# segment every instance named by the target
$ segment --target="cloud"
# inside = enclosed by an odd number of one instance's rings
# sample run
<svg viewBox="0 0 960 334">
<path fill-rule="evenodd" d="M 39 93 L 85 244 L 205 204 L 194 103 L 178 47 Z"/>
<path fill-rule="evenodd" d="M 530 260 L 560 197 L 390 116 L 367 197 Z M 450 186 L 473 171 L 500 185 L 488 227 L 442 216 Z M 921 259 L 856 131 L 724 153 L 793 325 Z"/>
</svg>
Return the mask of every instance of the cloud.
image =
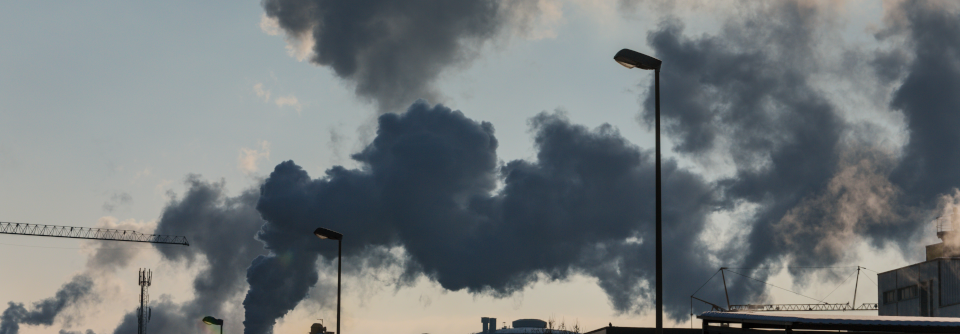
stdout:
<svg viewBox="0 0 960 334">
<path fill-rule="evenodd" d="M 291 94 L 286 96 L 276 98 L 274 102 L 279 107 L 283 107 L 288 106 L 294 108 L 299 114 L 302 110 L 302 106 L 296 97 Z"/>
<path fill-rule="evenodd" d="M 238 158 L 238 167 L 244 174 L 251 175 L 257 172 L 259 168 L 258 165 L 261 160 L 270 158 L 270 144 L 266 141 L 260 141 L 258 149 L 241 148 Z"/>
<path fill-rule="evenodd" d="M 246 333 L 269 333 L 277 320 L 296 306 L 318 280 L 316 264 L 318 255 L 330 260 L 337 250 L 317 241 L 308 231 L 320 225 L 345 234 L 344 257 L 371 257 L 370 249 L 404 247 L 403 259 L 378 262 L 405 266 L 397 281 L 402 285 L 425 275 L 445 288 L 506 297 L 540 280 L 560 280 L 576 272 L 597 277 L 617 311 L 636 312 L 650 306 L 636 297 L 650 294 L 651 262 L 642 260 L 654 255 L 651 243 L 637 243 L 637 239 L 652 240 L 653 210 L 653 192 L 639 192 L 635 189 L 651 189 L 654 183 L 651 153 L 638 150 L 609 125 L 592 130 L 573 124 L 559 115 L 541 114 L 530 120 L 538 150 L 537 161 L 516 160 L 501 165 L 496 154 L 498 143 L 491 124 L 471 120 L 459 112 L 418 101 L 403 114 L 382 114 L 375 140 L 352 158 L 362 165 L 361 169 L 330 168 L 322 178 L 312 179 L 292 161 L 280 163 L 261 187 L 257 209 L 266 222 L 257 235 L 271 254 L 258 257 L 248 269 L 249 290 L 244 302 Z M 665 195 L 665 221 L 677 231 L 666 237 L 666 243 L 681 251 L 669 252 L 668 261 L 683 262 L 698 270 L 705 260 L 696 243 L 715 194 L 700 177 L 678 168 L 675 162 L 667 160 L 664 169 L 666 188 L 678 190 Z M 679 271 L 667 276 L 674 281 L 695 276 L 688 271 Z M 505 183 L 501 191 L 496 191 L 498 181 Z"/>
<path fill-rule="evenodd" d="M 432 85 L 446 68 L 461 67 L 477 56 L 481 47 L 487 42 L 501 35 L 505 27 L 517 25 L 535 28 L 527 29 L 546 37 L 550 30 L 540 29 L 545 25 L 525 23 L 538 16 L 530 13 L 539 9 L 539 3 L 478 0 L 443 1 L 442 5 L 424 1 L 401 2 L 379 0 L 360 2 L 336 2 L 305 0 L 267 0 L 262 3 L 267 19 L 275 21 L 286 34 L 289 51 L 300 59 L 308 56 L 311 63 L 332 69 L 337 76 L 354 84 L 357 96 L 375 102 L 381 112 L 398 111 L 418 98 L 436 101 L 440 95 Z M 551 26 L 559 15 L 557 10 L 552 10 L 545 18 L 546 26 Z"/>
<path fill-rule="evenodd" d="M 103 211 L 108 212 L 113 212 L 116 208 L 120 206 L 129 205 L 133 200 L 131 195 L 125 192 L 116 192 L 111 195 L 109 200 L 105 202 L 102 206 Z"/>
<path fill-rule="evenodd" d="M 271 94 L 271 91 L 263 88 L 264 87 L 262 83 L 256 83 L 253 88 L 255 93 L 258 97 L 263 98 L 264 102 L 269 102 Z"/>
<path fill-rule="evenodd" d="M 265 14 L 263 14 L 259 23 L 260 29 L 265 33 L 271 36 L 277 36 L 281 34 L 282 30 L 279 25 L 278 21 L 274 18 L 269 17 Z"/>
</svg>

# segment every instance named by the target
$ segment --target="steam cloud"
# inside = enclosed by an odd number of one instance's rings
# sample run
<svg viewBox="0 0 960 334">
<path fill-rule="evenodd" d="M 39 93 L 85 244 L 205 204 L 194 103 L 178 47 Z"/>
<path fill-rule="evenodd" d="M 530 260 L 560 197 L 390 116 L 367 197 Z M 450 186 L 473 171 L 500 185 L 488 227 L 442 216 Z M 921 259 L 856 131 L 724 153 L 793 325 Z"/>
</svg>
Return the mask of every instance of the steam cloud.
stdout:
<svg viewBox="0 0 960 334">
<path fill-rule="evenodd" d="M 663 106 L 667 133 L 676 141 L 675 152 L 695 158 L 713 154 L 732 157 L 735 175 L 717 181 L 726 209 L 746 203 L 756 205 L 755 213 L 749 218 L 745 243 L 730 243 L 718 257 L 724 264 L 745 267 L 781 266 L 830 266 L 841 262 L 852 240 L 863 239 L 880 248 L 892 243 L 906 250 L 930 218 L 917 214 L 931 208 L 936 197 L 960 185 L 960 180 L 952 168 L 960 157 L 951 149 L 960 145 L 956 131 L 960 116 L 956 111 L 960 98 L 954 93 L 960 86 L 957 43 L 943 43 L 960 37 L 957 11 L 940 9 L 942 3 L 903 3 L 890 14 L 904 19 L 876 36 L 909 35 L 895 52 L 860 53 L 848 49 L 851 64 L 872 65 L 876 75 L 869 84 L 881 86 L 906 77 L 891 102 L 891 108 L 905 113 L 910 137 L 902 159 L 870 143 L 880 142 L 869 123 L 852 124 L 844 120 L 825 92 L 813 85 L 815 75 L 822 75 L 827 59 L 818 51 L 824 44 L 824 30 L 832 29 L 830 12 L 797 1 L 761 5 L 755 12 L 728 20 L 719 34 L 684 38 L 682 23 L 670 19 L 648 35 L 648 42 L 663 60 Z M 763 298 L 764 288 L 735 281 L 730 295 L 745 297 L 738 302 L 753 302 Z M 684 313 L 680 291 L 668 295 L 668 308 L 675 318 Z M 643 119 L 652 121 L 653 93 L 647 95 Z M 717 287 L 704 294 L 714 301 L 724 300 Z M 800 282 L 810 272 L 790 271 Z M 696 282 L 670 281 L 688 289 Z M 767 271 L 750 273 L 761 280 L 771 273 Z"/>
<path fill-rule="evenodd" d="M 490 0 L 462 0 L 437 2 L 425 1 L 407 1 L 399 2 L 384 0 L 349 1 L 305 0 L 265 0 L 262 5 L 268 18 L 275 20 L 286 33 L 290 41 L 312 49 L 310 61 L 315 64 L 330 67 L 337 76 L 356 84 L 356 94 L 361 97 L 374 100 L 382 112 L 399 111 L 412 101 L 422 97 L 436 102 L 440 95 L 431 85 L 447 67 L 465 64 L 474 58 L 484 43 L 496 37 L 512 22 L 523 26 L 536 11 L 536 2 L 502 2 Z"/>
<path fill-rule="evenodd" d="M 66 308 L 75 304 L 89 294 L 93 286 L 93 282 L 88 276 L 82 275 L 75 275 L 71 281 L 65 284 L 56 292 L 55 296 L 35 303 L 28 309 L 21 303 L 8 302 L 8 307 L 0 316 L 0 334 L 18 334 L 20 324 L 33 325 L 41 325 L 48 326 L 52 325 L 58 314 Z"/>
<path fill-rule="evenodd" d="M 334 166 L 323 178 L 313 179 L 291 161 L 279 164 L 262 186 L 257 207 L 266 223 L 257 236 L 272 254 L 256 258 L 247 273 L 250 289 L 245 300 L 245 333 L 269 333 L 277 318 L 292 310 L 318 280 L 316 262 L 318 253 L 326 258 L 336 257 L 336 248 L 323 246 L 310 232 L 319 225 L 344 233 L 344 256 L 360 256 L 366 248 L 403 246 L 408 257 L 404 262 L 408 279 L 425 274 L 447 289 L 506 296 L 542 279 L 559 281 L 576 272 L 596 276 L 618 310 L 637 308 L 636 295 L 650 294 L 643 282 L 649 280 L 652 250 L 649 242 L 641 243 L 632 240 L 652 240 L 653 192 L 654 178 L 652 156 L 627 142 L 609 125 L 592 131 L 570 123 L 559 115 L 541 114 L 531 120 L 538 151 L 536 162 L 517 160 L 499 166 L 496 153 L 498 145 L 492 125 L 467 119 L 463 114 L 438 105 L 432 107 L 421 100 L 402 114 L 380 115 L 377 138 L 361 152 L 352 157 L 364 167 L 352 170 Z M 679 230 L 701 230 L 714 195 L 700 177 L 678 168 L 674 162 L 666 161 L 664 172 L 665 188 L 677 190 L 665 196 L 665 218 Z M 666 244 L 696 249 L 696 235 L 673 233 L 666 236 Z M 700 262 L 705 261 L 689 252 L 678 252 L 667 261 Z M 503 182 L 503 190 L 495 191 L 498 181 Z"/>
<path fill-rule="evenodd" d="M 225 319 L 237 319 L 240 315 L 227 317 L 235 308 L 228 307 L 247 287 L 244 281 L 245 270 L 251 259 L 264 252 L 262 244 L 253 238 L 263 222 L 255 208 L 258 195 L 255 190 L 248 190 L 235 197 L 226 196 L 225 182 L 206 182 L 196 175 L 190 175 L 185 182 L 188 188 L 182 199 L 173 197 L 164 209 L 156 229 L 156 234 L 179 235 L 190 235 L 190 247 L 173 247 L 158 245 L 156 248 L 166 260 L 190 266 L 197 266 L 201 268 L 193 283 L 194 299 L 177 305 L 162 295 L 152 308 L 152 318 L 149 324 L 150 331 L 176 333 L 192 332 L 204 316 L 216 314 Z M 128 333 L 137 329 L 137 317 L 135 312 L 129 312 L 113 333 Z"/>
</svg>

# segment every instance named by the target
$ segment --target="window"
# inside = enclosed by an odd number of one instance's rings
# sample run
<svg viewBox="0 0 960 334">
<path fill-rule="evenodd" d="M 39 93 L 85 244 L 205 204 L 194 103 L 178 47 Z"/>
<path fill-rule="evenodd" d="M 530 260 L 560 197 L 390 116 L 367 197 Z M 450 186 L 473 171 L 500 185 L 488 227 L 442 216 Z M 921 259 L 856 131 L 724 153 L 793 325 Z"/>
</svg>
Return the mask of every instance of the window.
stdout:
<svg viewBox="0 0 960 334">
<path fill-rule="evenodd" d="M 912 286 L 906 287 L 898 289 L 899 293 L 899 300 L 904 300 L 908 299 L 915 298 L 918 296 L 918 289 L 916 285 Z"/>
<path fill-rule="evenodd" d="M 891 290 L 883 293 L 884 302 L 885 304 L 892 303 L 896 303 L 897 301 L 896 296 L 896 292 L 895 290 Z"/>
</svg>

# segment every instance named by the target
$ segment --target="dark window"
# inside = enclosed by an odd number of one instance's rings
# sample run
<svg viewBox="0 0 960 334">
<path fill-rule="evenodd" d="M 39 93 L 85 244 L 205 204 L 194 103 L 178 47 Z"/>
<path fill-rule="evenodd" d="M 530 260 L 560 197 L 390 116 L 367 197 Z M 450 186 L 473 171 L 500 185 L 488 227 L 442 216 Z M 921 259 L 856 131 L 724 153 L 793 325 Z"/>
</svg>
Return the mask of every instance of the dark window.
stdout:
<svg viewBox="0 0 960 334">
<path fill-rule="evenodd" d="M 885 304 L 894 303 L 898 302 L 897 301 L 896 296 L 896 291 L 894 290 L 890 290 L 883 293 L 884 302 Z"/>
<path fill-rule="evenodd" d="M 899 293 L 899 300 L 903 300 L 915 298 L 918 296 L 918 289 L 916 285 L 912 286 L 906 287 L 898 289 Z"/>
</svg>

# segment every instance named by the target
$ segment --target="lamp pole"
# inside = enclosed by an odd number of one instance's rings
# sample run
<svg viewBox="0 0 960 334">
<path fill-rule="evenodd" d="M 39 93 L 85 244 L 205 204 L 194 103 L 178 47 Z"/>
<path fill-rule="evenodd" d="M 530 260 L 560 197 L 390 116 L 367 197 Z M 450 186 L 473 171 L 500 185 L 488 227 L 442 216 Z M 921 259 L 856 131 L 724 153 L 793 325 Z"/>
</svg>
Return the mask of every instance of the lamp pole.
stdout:
<svg viewBox="0 0 960 334">
<path fill-rule="evenodd" d="M 337 319 L 336 334 L 340 334 L 340 320 L 341 298 L 341 283 L 342 261 L 342 242 L 343 234 L 324 228 L 320 227 L 315 230 L 313 234 L 322 239 L 332 239 L 338 241 L 338 263 L 337 308 Z"/>
<path fill-rule="evenodd" d="M 655 74 L 655 144 L 656 196 L 656 297 L 656 334 L 662 334 L 663 330 L 663 324 L 662 271 L 662 200 L 661 191 L 662 187 L 661 166 L 660 133 L 660 93 L 659 76 L 662 61 L 656 58 L 645 55 L 629 49 L 622 49 L 615 55 L 614 60 L 628 69 L 634 67 L 646 70 L 654 70 Z"/>
</svg>

